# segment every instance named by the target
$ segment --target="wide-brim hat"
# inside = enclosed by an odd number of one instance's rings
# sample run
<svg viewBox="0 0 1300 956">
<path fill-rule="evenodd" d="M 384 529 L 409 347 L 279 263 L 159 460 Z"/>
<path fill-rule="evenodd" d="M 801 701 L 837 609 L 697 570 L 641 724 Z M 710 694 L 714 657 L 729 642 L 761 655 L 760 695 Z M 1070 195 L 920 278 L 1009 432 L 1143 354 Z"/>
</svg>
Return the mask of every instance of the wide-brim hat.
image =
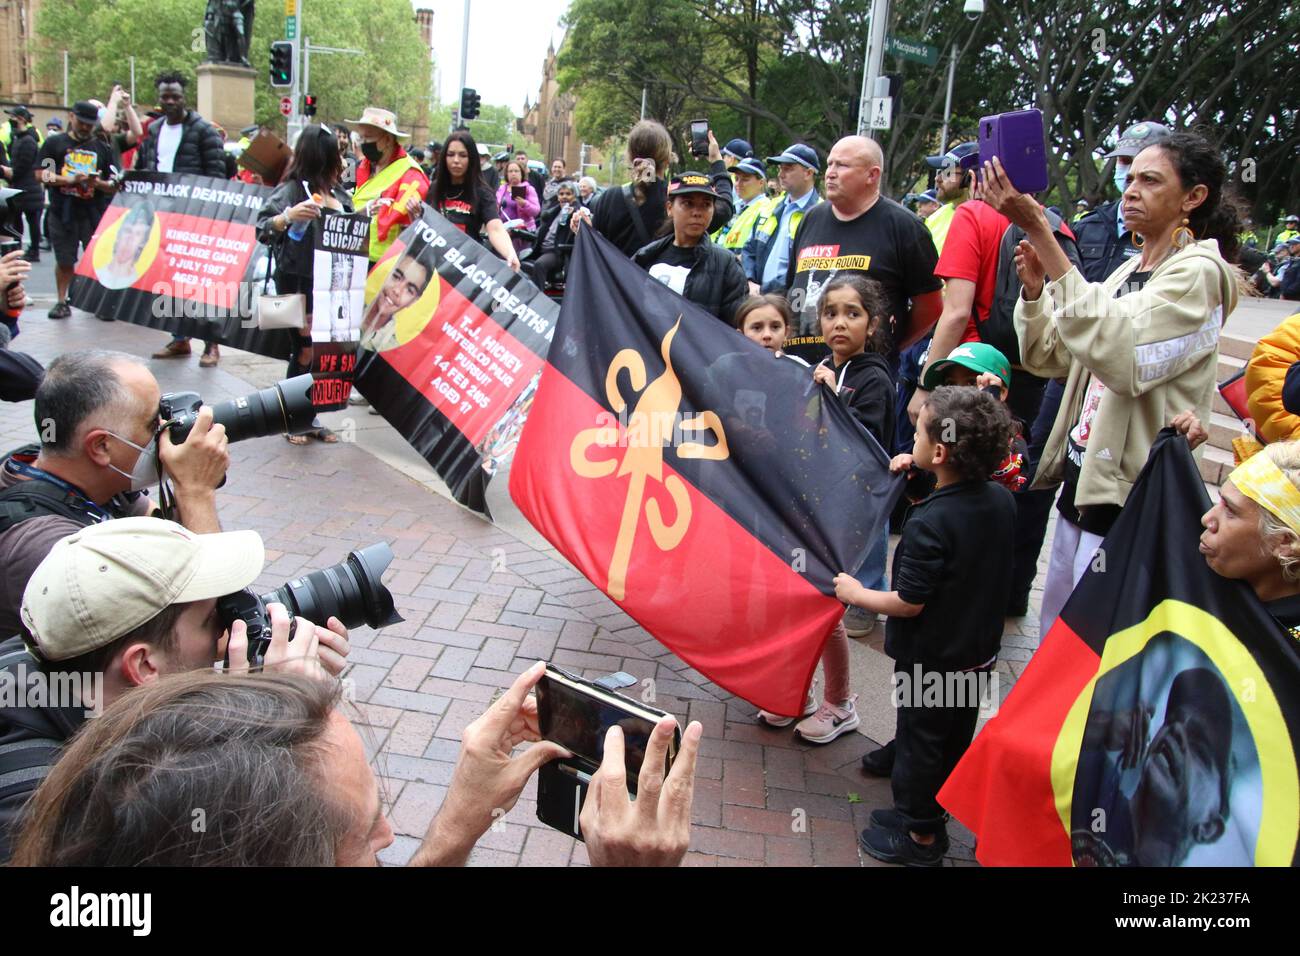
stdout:
<svg viewBox="0 0 1300 956">
<path fill-rule="evenodd" d="M 353 126 L 362 125 L 372 127 L 400 139 L 408 139 L 411 134 L 398 130 L 395 114 L 389 110 L 373 107 L 367 107 L 363 112 L 362 117 L 357 120 L 346 120 L 348 124 Z"/>
</svg>

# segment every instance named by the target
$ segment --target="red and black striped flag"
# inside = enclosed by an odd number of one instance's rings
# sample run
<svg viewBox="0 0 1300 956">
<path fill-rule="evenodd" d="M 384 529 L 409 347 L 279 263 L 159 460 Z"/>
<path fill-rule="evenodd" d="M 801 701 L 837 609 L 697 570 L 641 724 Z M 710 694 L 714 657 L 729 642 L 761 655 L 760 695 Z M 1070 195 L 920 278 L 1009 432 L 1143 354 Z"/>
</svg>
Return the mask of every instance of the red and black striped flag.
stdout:
<svg viewBox="0 0 1300 956">
<path fill-rule="evenodd" d="M 888 473 L 888 457 L 828 389 L 814 384 L 809 367 L 777 357 L 656 281 L 589 229 L 579 234 L 559 322 L 511 471 L 510 494 L 530 522 L 568 559 L 667 647 L 720 686 L 772 712 L 798 714 L 825 639 L 843 611 L 831 585 L 835 573 L 859 567 L 880 533 L 900 483 Z"/>
<path fill-rule="evenodd" d="M 1185 440 L 1165 430 L 1113 529 L 997 716 L 984 727 L 939 794 L 939 801 L 978 836 L 977 857 L 985 865 L 1170 866 L 1295 865 L 1300 796 L 1294 743 L 1300 730 L 1300 647 L 1245 583 L 1214 574 L 1198 551 L 1201 517 L 1211 505 Z"/>
</svg>

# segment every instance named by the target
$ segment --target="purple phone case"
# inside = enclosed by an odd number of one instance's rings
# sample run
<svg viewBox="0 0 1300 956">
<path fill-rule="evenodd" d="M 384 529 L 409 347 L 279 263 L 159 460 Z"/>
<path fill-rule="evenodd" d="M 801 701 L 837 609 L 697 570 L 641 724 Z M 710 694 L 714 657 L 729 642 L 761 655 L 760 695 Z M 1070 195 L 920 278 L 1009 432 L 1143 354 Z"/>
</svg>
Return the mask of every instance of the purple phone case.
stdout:
<svg viewBox="0 0 1300 956">
<path fill-rule="evenodd" d="M 1045 190 L 1049 185 L 1042 114 L 1037 108 L 982 117 L 979 123 L 978 141 L 981 166 L 994 156 L 998 157 L 1012 184 L 1022 193 L 1030 194 Z"/>
</svg>

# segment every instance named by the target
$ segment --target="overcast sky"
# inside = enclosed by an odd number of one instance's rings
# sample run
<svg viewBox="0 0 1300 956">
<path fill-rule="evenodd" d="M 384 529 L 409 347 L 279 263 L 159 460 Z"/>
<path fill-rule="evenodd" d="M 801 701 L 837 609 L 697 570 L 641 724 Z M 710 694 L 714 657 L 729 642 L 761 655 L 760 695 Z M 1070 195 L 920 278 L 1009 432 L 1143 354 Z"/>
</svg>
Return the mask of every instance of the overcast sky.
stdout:
<svg viewBox="0 0 1300 956">
<path fill-rule="evenodd" d="M 468 66 L 466 84 L 479 92 L 484 104 L 505 105 L 521 114 L 525 97 L 532 101 L 537 98 L 547 49 L 552 39 L 558 47 L 563 34 L 559 21 L 568 7 L 570 0 L 471 0 Z M 440 102 L 448 102 L 459 99 L 464 0 L 413 0 L 413 7 L 434 10 L 433 33 L 434 51 L 437 62 Z"/>
</svg>

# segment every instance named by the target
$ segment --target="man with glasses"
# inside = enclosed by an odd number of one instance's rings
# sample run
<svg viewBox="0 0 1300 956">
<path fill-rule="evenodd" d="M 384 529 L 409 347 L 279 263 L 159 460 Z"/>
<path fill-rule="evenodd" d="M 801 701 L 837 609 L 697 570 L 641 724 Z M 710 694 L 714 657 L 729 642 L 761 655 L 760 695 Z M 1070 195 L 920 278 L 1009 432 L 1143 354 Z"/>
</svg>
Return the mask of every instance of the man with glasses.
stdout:
<svg viewBox="0 0 1300 956">
<path fill-rule="evenodd" d="M 104 350 L 64 353 L 50 365 L 35 396 L 35 420 L 41 443 L 16 450 L 0 467 L 0 638 L 19 632 L 19 609 L 24 589 L 35 568 L 59 540 L 86 526 L 117 518 L 152 514 L 156 507 L 143 493 L 157 478 L 158 459 L 172 482 L 180 522 L 196 534 L 219 531 L 214 491 L 224 476 L 229 462 L 224 425 L 213 424 L 211 408 L 204 407 L 184 444 L 173 445 L 168 432 L 158 433 L 160 389 L 152 373 L 133 356 Z"/>
</svg>

